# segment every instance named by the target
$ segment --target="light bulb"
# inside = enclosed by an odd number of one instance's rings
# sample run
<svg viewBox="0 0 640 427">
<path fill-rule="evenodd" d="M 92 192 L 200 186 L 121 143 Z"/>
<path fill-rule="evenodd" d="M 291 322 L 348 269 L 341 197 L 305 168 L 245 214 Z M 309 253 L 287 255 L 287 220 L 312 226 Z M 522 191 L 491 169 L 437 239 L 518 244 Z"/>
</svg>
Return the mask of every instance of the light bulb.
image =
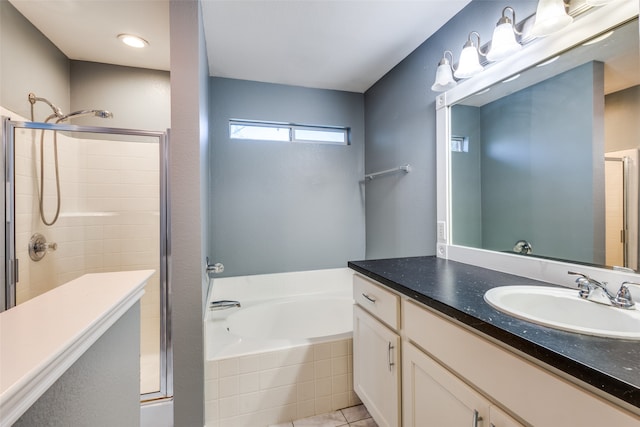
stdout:
<svg viewBox="0 0 640 427">
<path fill-rule="evenodd" d="M 536 37 L 543 37 L 560 30 L 570 24 L 574 20 L 566 12 L 565 5 L 563 0 L 539 0 L 535 17 L 535 21 L 530 33 Z"/>
<path fill-rule="evenodd" d="M 458 85 L 453 76 L 452 70 L 450 65 L 445 58 L 446 63 L 442 63 L 438 65 L 436 72 L 436 76 L 434 84 L 430 87 L 432 91 L 441 92 L 448 90 Z"/>
<path fill-rule="evenodd" d="M 470 45 L 466 45 L 462 50 L 459 62 L 458 67 L 454 74 L 455 77 L 461 79 L 469 78 L 483 71 L 484 67 L 480 64 L 478 54 L 477 48 L 472 44 Z"/>
<path fill-rule="evenodd" d="M 515 34 L 511 23 L 504 23 L 497 26 L 494 31 L 490 49 L 487 55 L 487 59 L 492 62 L 501 60 L 520 50 L 522 47 L 516 40 Z"/>
</svg>

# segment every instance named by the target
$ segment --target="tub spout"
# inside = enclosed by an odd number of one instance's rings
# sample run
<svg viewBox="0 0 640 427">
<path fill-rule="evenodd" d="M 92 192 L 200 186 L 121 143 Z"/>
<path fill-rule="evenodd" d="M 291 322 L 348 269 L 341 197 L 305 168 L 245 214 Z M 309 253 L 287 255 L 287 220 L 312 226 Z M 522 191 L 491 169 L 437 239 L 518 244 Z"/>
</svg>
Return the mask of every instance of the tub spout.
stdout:
<svg viewBox="0 0 640 427">
<path fill-rule="evenodd" d="M 222 310 L 232 308 L 240 308 L 241 306 L 240 302 L 236 301 L 228 300 L 218 300 L 220 301 L 215 301 L 211 302 L 210 307 L 209 305 L 210 310 Z"/>
</svg>

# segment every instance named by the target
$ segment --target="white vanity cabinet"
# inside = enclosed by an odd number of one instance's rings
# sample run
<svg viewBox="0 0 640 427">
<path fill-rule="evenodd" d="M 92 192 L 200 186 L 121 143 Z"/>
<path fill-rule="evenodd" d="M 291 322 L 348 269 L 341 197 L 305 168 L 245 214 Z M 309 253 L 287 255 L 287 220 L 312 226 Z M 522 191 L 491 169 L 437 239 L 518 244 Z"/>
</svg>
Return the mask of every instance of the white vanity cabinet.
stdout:
<svg viewBox="0 0 640 427">
<path fill-rule="evenodd" d="M 354 389 L 380 427 L 428 427 L 470 426 L 489 427 L 522 427 L 526 425 L 561 427 L 576 425 L 587 427 L 615 426 L 620 427 L 640 427 L 640 417 L 605 399 L 558 371 L 553 371 L 541 362 L 527 358 L 508 346 L 483 335 L 439 312 L 361 276 L 354 274 L 354 328 L 353 337 Z"/>
<path fill-rule="evenodd" d="M 403 348 L 403 359 L 402 400 L 403 411 L 402 418 L 404 427 L 444 427 L 448 426 L 497 427 L 525 427 L 458 378 L 411 343 L 404 343 Z"/>
<path fill-rule="evenodd" d="M 403 381 L 402 385 L 403 405 L 403 427 L 453 426 L 469 426 L 476 427 L 489 424 L 480 424 L 483 420 L 488 419 L 490 403 L 484 398 L 437 363 L 409 342 L 403 346 Z"/>
<path fill-rule="evenodd" d="M 551 427 L 561 427 L 573 425 L 588 427 L 614 426 L 619 427 L 640 427 L 640 418 L 629 413 L 540 366 L 467 329 L 430 309 L 409 300 L 402 300 L 403 327 L 403 345 L 406 351 L 410 348 L 407 340 L 424 351 L 423 356 L 440 362 L 439 367 L 443 371 L 441 378 L 449 374 L 451 381 L 443 380 L 439 383 L 460 400 L 467 399 L 461 385 L 453 385 L 457 381 L 467 385 L 491 402 L 488 414 L 480 412 L 483 420 L 490 420 L 482 427 L 520 426 L 507 412 L 515 415 L 528 425 Z M 408 405 L 411 390 L 404 384 L 403 405 Z M 423 402 L 428 396 L 415 396 L 416 402 Z M 405 383 L 409 376 L 405 375 Z"/>
<path fill-rule="evenodd" d="M 490 419 L 489 427 L 525 427 L 520 423 L 507 414 L 495 405 L 492 405 L 489 410 L 489 421 Z"/>
<path fill-rule="evenodd" d="M 353 344 L 354 389 L 376 422 L 381 427 L 400 427 L 400 337 L 397 331 L 399 323 L 399 297 L 365 279 L 354 275 L 354 301 Z"/>
</svg>

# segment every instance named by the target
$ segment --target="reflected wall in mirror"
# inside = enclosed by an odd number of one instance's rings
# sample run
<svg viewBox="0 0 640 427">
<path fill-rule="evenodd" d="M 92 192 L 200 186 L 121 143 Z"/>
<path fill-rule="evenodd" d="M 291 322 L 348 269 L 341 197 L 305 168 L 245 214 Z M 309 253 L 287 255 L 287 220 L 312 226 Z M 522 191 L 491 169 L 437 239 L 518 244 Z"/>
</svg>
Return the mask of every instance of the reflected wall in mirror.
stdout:
<svg viewBox="0 0 640 427">
<path fill-rule="evenodd" d="M 451 107 L 451 202 L 452 244 L 605 266 L 622 266 L 638 270 L 638 237 L 640 121 L 640 58 L 638 19 L 609 32 L 493 86 L 462 100 Z"/>
</svg>

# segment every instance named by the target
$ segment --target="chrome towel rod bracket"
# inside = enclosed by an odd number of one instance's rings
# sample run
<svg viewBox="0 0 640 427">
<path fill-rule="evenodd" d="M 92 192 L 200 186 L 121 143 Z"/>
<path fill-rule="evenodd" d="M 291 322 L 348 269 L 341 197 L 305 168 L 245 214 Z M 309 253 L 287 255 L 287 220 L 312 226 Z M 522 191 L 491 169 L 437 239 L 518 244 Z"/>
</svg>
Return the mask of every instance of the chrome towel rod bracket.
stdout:
<svg viewBox="0 0 640 427">
<path fill-rule="evenodd" d="M 406 164 L 399 167 L 382 171 L 365 175 L 365 179 L 368 180 L 373 180 L 374 178 L 402 171 L 403 172 L 408 173 L 412 170 L 410 164 Z"/>
</svg>

